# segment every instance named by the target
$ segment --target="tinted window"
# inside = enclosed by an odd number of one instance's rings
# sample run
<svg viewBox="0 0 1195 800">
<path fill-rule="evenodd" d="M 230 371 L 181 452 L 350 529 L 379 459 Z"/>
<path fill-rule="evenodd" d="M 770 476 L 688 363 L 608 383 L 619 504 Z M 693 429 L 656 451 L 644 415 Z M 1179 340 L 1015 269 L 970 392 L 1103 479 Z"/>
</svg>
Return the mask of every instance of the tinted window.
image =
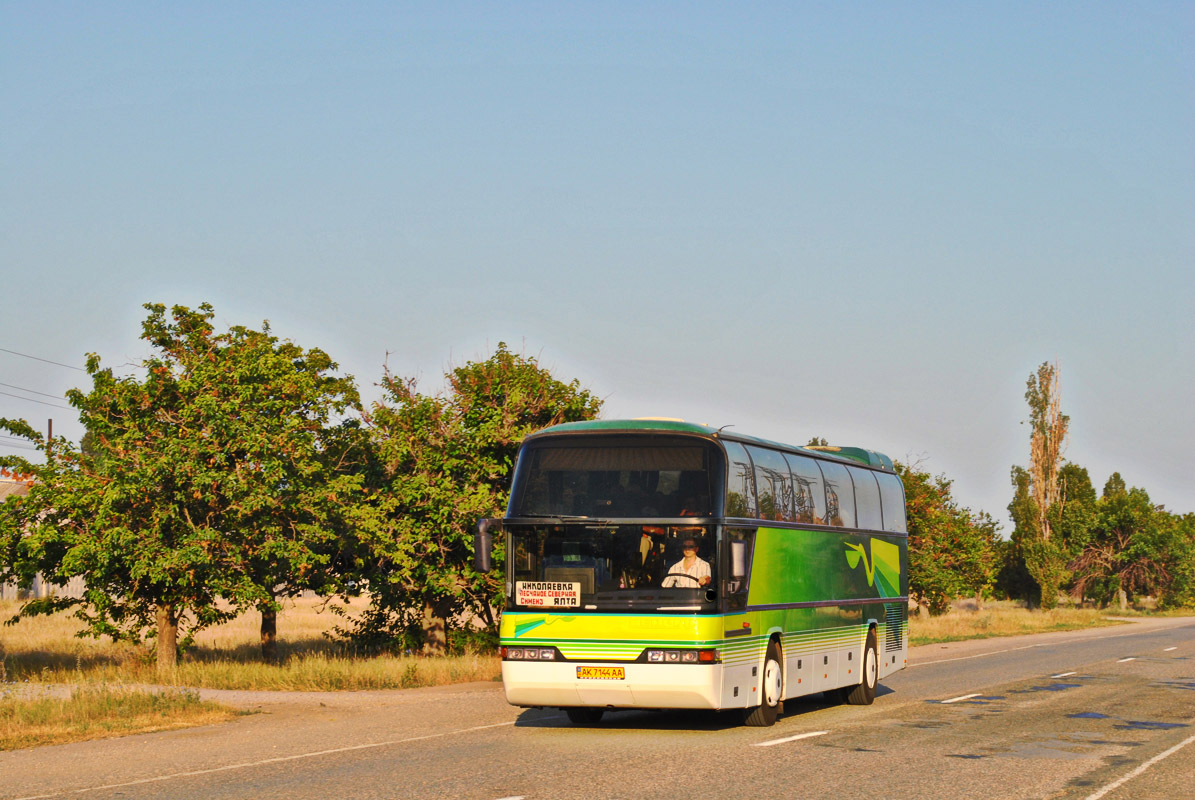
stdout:
<svg viewBox="0 0 1195 800">
<path fill-rule="evenodd" d="M 820 465 L 825 479 L 826 497 L 826 524 L 837 526 L 855 527 L 855 501 L 852 481 L 845 465 L 828 461 L 820 461 Z"/>
<path fill-rule="evenodd" d="M 816 460 L 801 456 L 785 454 L 791 471 L 794 490 L 794 502 L 796 521 L 813 524 L 824 524 L 826 513 L 826 498 L 821 471 Z"/>
<path fill-rule="evenodd" d="M 793 521 L 793 487 L 788 465 L 782 453 L 766 448 L 748 447 L 755 469 L 758 511 L 760 519 L 786 521 Z"/>
<path fill-rule="evenodd" d="M 530 447 L 520 454 L 516 478 L 518 503 L 514 514 L 531 516 L 657 517 L 706 516 L 712 513 L 711 470 L 712 446 L 699 442 L 670 442 L 657 440 L 650 443 L 621 445 L 598 441 L 586 442 L 574 440 L 570 442 L 547 442 Z"/>
<path fill-rule="evenodd" d="M 872 530 L 882 530 L 881 500 L 878 485 L 872 471 L 849 466 L 855 490 L 857 517 L 857 527 Z"/>
<path fill-rule="evenodd" d="M 729 517 L 746 517 L 753 518 L 757 516 L 756 491 L 753 466 L 744 447 L 736 442 L 722 441 L 728 459 L 727 482 L 727 494 L 725 515 Z"/>
<path fill-rule="evenodd" d="M 903 533 L 907 530 L 906 525 L 905 502 L 903 486 L 898 476 L 890 473 L 877 473 L 876 476 L 880 489 L 884 523 L 884 530 Z"/>
</svg>

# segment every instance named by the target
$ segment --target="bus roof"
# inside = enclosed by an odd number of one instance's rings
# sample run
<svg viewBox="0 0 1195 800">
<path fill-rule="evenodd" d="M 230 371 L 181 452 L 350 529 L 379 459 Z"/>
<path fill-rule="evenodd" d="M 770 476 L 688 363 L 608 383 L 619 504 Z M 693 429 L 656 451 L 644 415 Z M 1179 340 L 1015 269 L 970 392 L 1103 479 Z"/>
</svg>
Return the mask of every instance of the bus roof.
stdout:
<svg viewBox="0 0 1195 800">
<path fill-rule="evenodd" d="M 600 420 L 566 423 L 545 428 L 528 436 L 527 440 L 551 435 L 577 433 L 651 432 L 684 433 L 769 447 L 837 460 L 844 460 L 887 471 L 894 470 L 892 459 L 882 453 L 858 447 L 822 446 L 794 446 L 733 432 L 725 428 L 721 429 L 677 419 L 655 418 L 638 418 L 623 420 Z"/>
</svg>

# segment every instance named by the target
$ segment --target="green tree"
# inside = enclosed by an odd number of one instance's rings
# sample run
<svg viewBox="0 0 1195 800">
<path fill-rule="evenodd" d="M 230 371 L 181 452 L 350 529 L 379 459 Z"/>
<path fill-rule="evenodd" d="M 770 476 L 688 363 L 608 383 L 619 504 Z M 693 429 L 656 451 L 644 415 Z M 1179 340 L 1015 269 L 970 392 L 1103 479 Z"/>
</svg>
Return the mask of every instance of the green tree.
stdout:
<svg viewBox="0 0 1195 800">
<path fill-rule="evenodd" d="M 1167 607 L 1195 606 L 1195 514 L 1189 513 L 1184 515 L 1168 514 L 1167 524 L 1173 527 L 1171 559 L 1173 576 L 1167 591 L 1159 597 L 1159 606 Z"/>
<path fill-rule="evenodd" d="M 415 381 L 386 374 L 382 384 L 387 396 L 368 413 L 368 426 L 377 461 L 371 480 L 374 519 L 360 528 L 361 550 L 373 560 L 362 575 L 372 595 L 364 623 L 349 634 L 364 639 L 406 637 L 408 644 L 420 643 L 428 654 L 446 653 L 448 623 L 465 611 L 480 617 L 491 628 L 497 626 L 491 608 L 500 603 L 502 587 L 498 572 L 480 575 L 471 566 L 474 526 L 479 518 L 501 515 L 506 503 L 511 470 L 521 440 L 529 433 L 552 424 L 595 418 L 601 401 L 573 381 L 567 384 L 553 378 L 535 359 L 512 353 L 501 342 L 492 357 L 453 369 L 447 374 L 448 392 L 442 395 L 424 395 L 417 390 Z"/>
<path fill-rule="evenodd" d="M 966 594 L 980 595 L 991 587 L 996 573 L 999 533 L 998 524 L 985 513 L 974 514 L 968 509 L 960 507 L 951 495 L 951 481 L 944 476 L 932 476 L 927 472 L 896 462 L 895 467 L 905 486 L 908 539 L 910 593 L 934 615 L 945 613 L 954 598 Z"/>
<path fill-rule="evenodd" d="M 1165 595 L 1181 570 L 1179 561 L 1186 554 L 1178 520 L 1160 508 L 1153 505 L 1144 489 L 1127 487 L 1119 473 L 1114 473 L 1107 482 L 1098 504 L 1089 539 L 1071 565 L 1076 577 L 1072 593 L 1079 597 L 1091 597 L 1106 606 L 1114 594 L 1121 610 L 1126 609 L 1130 598 L 1135 595 Z"/>
<path fill-rule="evenodd" d="M 1008 508 L 1015 524 L 1013 536 L 1027 569 L 1040 589 L 1040 606 L 1046 609 L 1056 607 L 1059 589 L 1067 576 L 1066 564 L 1070 559 L 1069 548 L 1064 536 L 1055 527 L 1063 508 L 1063 486 L 1058 474 L 1063 464 L 1061 456 L 1070 419 L 1060 411 L 1059 371 L 1057 365 L 1045 362 L 1028 379 L 1025 397 L 1030 409 L 1031 449 L 1029 469 L 1013 466 L 1014 499 Z"/>
<path fill-rule="evenodd" d="M 87 587 L 84 597 L 28 604 L 22 614 L 73 606 L 93 634 L 140 640 L 154 630 L 159 670 L 167 675 L 175 665 L 179 644 L 202 627 L 249 608 L 261 609 L 263 656 L 274 658 L 278 599 L 307 588 L 326 590 L 337 585 L 342 537 L 364 479 L 348 466 L 354 451 L 342 445 L 354 422 L 339 423 L 337 416 L 360 406 L 351 379 L 334 376 L 335 364 L 320 349 L 305 350 L 270 333 L 237 327 L 218 334 L 211 325 L 214 310 L 204 303 L 199 310 L 150 304 L 142 336 L 155 350 L 142 364 L 144 376 L 115 377 L 94 354 L 87 358 L 93 389 L 67 393 L 90 437 L 82 454 L 63 441 L 45 442 L 21 424 L 5 423 L 47 451 L 46 465 L 30 467 L 38 476 L 37 491 L 3 520 L 0 531 L 20 578 L 40 571 L 59 581 L 82 575 Z M 216 597 L 228 600 L 232 608 L 217 608 Z"/>
</svg>

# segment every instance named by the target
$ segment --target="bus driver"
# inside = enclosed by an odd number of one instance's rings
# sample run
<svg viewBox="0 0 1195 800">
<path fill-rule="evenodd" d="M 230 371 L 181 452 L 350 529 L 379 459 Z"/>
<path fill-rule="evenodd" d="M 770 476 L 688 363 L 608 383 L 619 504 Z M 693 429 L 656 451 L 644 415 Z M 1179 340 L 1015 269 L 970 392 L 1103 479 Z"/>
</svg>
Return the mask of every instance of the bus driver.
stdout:
<svg viewBox="0 0 1195 800">
<path fill-rule="evenodd" d="M 672 565 L 661 585 L 662 588 L 691 588 L 708 585 L 711 580 L 711 568 L 708 562 L 698 557 L 696 541 L 692 538 L 686 538 L 683 542 L 683 549 L 684 555 L 682 560 Z"/>
</svg>

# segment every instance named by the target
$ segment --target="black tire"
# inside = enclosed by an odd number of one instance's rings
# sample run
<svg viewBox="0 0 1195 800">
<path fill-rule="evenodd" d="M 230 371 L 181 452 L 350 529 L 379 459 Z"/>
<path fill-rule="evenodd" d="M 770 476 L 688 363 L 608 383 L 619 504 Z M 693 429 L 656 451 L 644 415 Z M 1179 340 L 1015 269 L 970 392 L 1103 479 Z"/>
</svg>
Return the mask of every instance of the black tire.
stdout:
<svg viewBox="0 0 1195 800">
<path fill-rule="evenodd" d="M 565 711 L 569 720 L 574 724 L 581 725 L 589 725 L 598 723 L 601 719 L 604 713 L 604 709 L 600 708 L 584 707 L 578 708 L 566 708 Z"/>
<path fill-rule="evenodd" d="M 858 685 L 845 687 L 840 690 L 842 701 L 847 704 L 858 705 L 867 705 L 872 704 L 875 698 L 878 679 L 878 651 L 875 630 L 871 629 L 868 634 L 861 666 L 861 679 Z"/>
<path fill-rule="evenodd" d="M 768 645 L 765 657 L 763 672 L 760 682 L 760 705 L 746 710 L 744 714 L 744 723 L 749 726 L 770 727 L 776 722 L 783 697 L 783 670 L 781 662 L 781 650 L 774 639 Z"/>
</svg>

